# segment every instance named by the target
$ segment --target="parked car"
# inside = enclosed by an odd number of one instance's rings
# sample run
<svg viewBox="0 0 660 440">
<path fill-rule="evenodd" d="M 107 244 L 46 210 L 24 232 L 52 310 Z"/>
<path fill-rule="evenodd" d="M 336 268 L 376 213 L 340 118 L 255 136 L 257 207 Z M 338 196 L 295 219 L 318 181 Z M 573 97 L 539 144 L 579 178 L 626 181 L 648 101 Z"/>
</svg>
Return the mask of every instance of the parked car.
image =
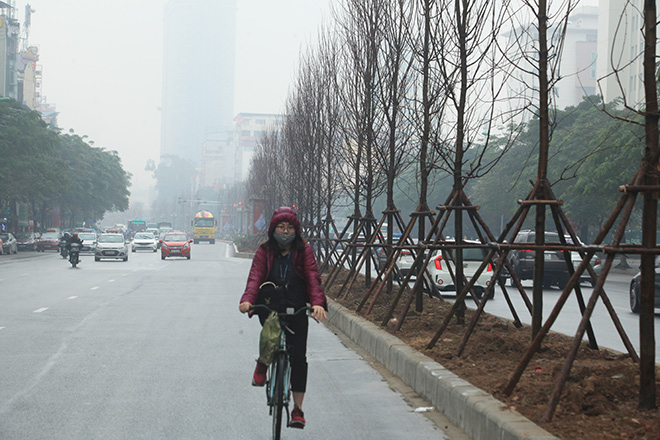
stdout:
<svg viewBox="0 0 660 440">
<path fill-rule="evenodd" d="M 17 233 L 16 238 L 19 251 L 26 250 L 37 251 L 37 239 L 36 235 L 32 232 L 20 232 L 22 233 Z"/>
<path fill-rule="evenodd" d="M 191 244 L 193 240 L 189 238 L 185 232 L 167 232 L 160 241 L 161 246 L 161 259 L 164 259 L 168 257 L 185 257 L 190 260 L 191 256 Z"/>
<path fill-rule="evenodd" d="M 544 275 L 543 286 L 547 288 L 552 286 L 556 286 L 563 290 L 569 279 L 569 274 L 567 264 L 564 258 L 563 250 L 549 250 L 544 252 Z M 534 249 L 510 249 L 507 259 L 520 280 L 533 279 L 535 254 Z M 535 242 L 535 231 L 531 230 L 521 230 L 516 237 L 514 241 L 515 244 L 528 244 L 533 245 Z M 560 244 L 559 238 L 557 232 L 545 232 L 545 244 Z"/>
<path fill-rule="evenodd" d="M 97 236 L 95 232 L 78 232 L 78 237 L 83 241 L 81 251 L 80 249 L 80 254 L 94 254 L 96 249 L 96 244 Z"/>
<path fill-rule="evenodd" d="M 59 231 L 53 229 L 49 229 L 40 236 L 37 240 L 37 251 L 43 252 L 46 250 L 54 250 L 59 252 L 60 235 Z"/>
<path fill-rule="evenodd" d="M 148 232 L 139 232 L 135 234 L 132 245 L 132 252 L 136 252 L 138 250 L 146 250 L 156 252 L 158 247 L 157 244 L 158 242 L 156 238 L 152 233 Z"/>
<path fill-rule="evenodd" d="M 99 261 L 102 259 L 122 259 L 124 262 L 128 260 L 128 248 L 124 240 L 123 234 L 119 233 L 103 233 L 98 236 L 95 252 L 95 261 Z"/>
<path fill-rule="evenodd" d="M 4 233 L 0 233 L 0 238 L 2 241 L 2 250 L 3 254 L 16 254 L 18 251 L 18 245 L 17 241 L 15 237 L 12 233 L 6 232 Z"/>
<path fill-rule="evenodd" d="M 630 310 L 634 313 L 639 313 L 640 309 L 641 281 L 641 271 L 635 275 L 631 281 L 629 289 L 629 296 Z M 655 280 L 654 284 L 655 296 L 655 301 L 654 303 L 655 309 L 660 309 L 660 275 L 660 257 L 656 257 L 655 266 Z"/>
<path fill-rule="evenodd" d="M 590 262 L 596 274 L 596 275 L 600 275 L 602 268 L 602 261 L 600 257 L 594 254 Z M 571 254 L 571 259 L 574 270 L 582 263 L 582 258 L 579 252 L 572 251 Z M 593 287 L 594 283 L 589 273 L 586 269 L 582 274 L 580 278 L 580 283 L 590 283 Z M 567 243 L 571 244 L 573 243 L 572 239 L 568 234 L 565 237 Z M 582 243 L 578 236 L 580 246 Z"/>
<path fill-rule="evenodd" d="M 451 248 L 446 251 L 446 259 L 441 250 L 435 250 L 427 267 L 427 270 L 437 289 L 442 293 L 453 292 L 455 293 L 456 289 L 450 273 L 450 268 L 455 277 L 456 273 L 454 262 L 457 248 Z M 485 248 L 463 248 L 463 269 L 465 277 L 468 281 L 472 278 L 481 264 L 486 259 L 488 252 Z M 493 266 L 490 262 L 479 276 L 474 285 L 473 289 L 477 297 L 481 298 L 486 289 L 490 285 L 493 272 Z M 480 242 L 472 240 L 464 240 L 465 244 L 479 245 Z M 494 295 L 492 292 L 490 298 Z"/>
</svg>

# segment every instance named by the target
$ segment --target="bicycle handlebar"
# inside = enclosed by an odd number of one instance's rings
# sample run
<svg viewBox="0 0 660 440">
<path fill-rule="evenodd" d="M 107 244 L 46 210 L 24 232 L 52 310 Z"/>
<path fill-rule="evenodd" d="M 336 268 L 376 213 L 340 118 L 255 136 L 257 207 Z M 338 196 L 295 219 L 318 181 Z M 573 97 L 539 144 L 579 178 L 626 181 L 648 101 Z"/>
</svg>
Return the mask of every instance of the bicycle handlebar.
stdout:
<svg viewBox="0 0 660 440">
<path fill-rule="evenodd" d="M 298 311 L 293 311 L 295 307 L 287 307 L 285 312 L 279 312 L 264 304 L 258 304 L 254 305 L 251 305 L 249 309 L 250 311 L 254 311 L 258 309 L 261 309 L 268 312 L 276 312 L 280 316 L 284 317 L 285 316 L 296 316 L 303 312 L 310 312 L 314 310 L 310 307 L 303 307 L 297 310 Z"/>
</svg>

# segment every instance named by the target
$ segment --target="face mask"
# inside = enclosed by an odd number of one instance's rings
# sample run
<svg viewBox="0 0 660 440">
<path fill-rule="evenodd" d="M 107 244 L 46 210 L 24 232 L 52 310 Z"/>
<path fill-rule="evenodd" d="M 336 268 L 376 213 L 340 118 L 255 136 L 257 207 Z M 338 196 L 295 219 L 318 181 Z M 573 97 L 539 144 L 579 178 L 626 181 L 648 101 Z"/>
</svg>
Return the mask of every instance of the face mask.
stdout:
<svg viewBox="0 0 660 440">
<path fill-rule="evenodd" d="M 281 233 L 275 232 L 273 235 L 274 238 L 279 245 L 285 247 L 291 244 L 294 240 L 296 235 L 295 232 L 291 234 Z"/>
</svg>

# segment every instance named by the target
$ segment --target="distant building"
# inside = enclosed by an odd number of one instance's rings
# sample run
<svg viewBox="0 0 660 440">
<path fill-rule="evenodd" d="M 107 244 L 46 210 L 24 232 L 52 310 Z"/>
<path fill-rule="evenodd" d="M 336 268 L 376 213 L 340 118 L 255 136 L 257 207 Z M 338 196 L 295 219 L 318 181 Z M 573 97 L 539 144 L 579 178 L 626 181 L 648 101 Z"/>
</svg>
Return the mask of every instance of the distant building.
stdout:
<svg viewBox="0 0 660 440">
<path fill-rule="evenodd" d="M 179 156 L 201 166 L 202 149 L 208 135 L 231 131 L 234 102 L 234 86 L 236 23 L 236 0 L 169 0 L 165 6 L 164 19 L 164 41 L 161 137 L 161 156 Z"/>
<path fill-rule="evenodd" d="M 632 107 L 638 107 L 644 104 L 643 65 L 643 58 L 642 54 L 644 46 L 643 35 L 641 30 L 644 25 L 642 13 L 643 9 L 643 0 L 622 1 L 618 0 L 600 0 L 599 6 L 600 10 L 599 26 L 597 75 L 600 79 L 599 83 L 604 100 L 608 102 L 620 97 L 625 97 L 627 104 Z"/>
<path fill-rule="evenodd" d="M 19 38 L 20 26 L 18 20 L 15 19 L 12 6 L 6 2 L 0 1 L 0 96 L 18 99 L 17 59 L 19 44 Z"/>
<path fill-rule="evenodd" d="M 280 114 L 238 113 L 234 119 L 235 161 L 236 181 L 245 181 L 249 173 L 250 161 L 257 149 L 259 139 L 270 130 L 279 131 L 282 127 L 285 115 Z"/>
<path fill-rule="evenodd" d="M 555 85 L 551 92 L 551 101 L 554 107 L 561 109 L 579 104 L 585 96 L 597 94 L 596 60 L 598 51 L 598 7 L 581 7 L 575 9 L 570 16 L 565 35 L 558 74 L 560 79 Z M 534 71 L 538 66 L 531 65 L 528 60 L 526 65 L 515 74 L 515 78 L 509 82 L 509 97 L 514 108 L 521 105 L 526 101 L 538 99 L 538 79 L 524 70 Z M 510 46 L 518 50 L 519 44 L 513 44 L 513 39 L 530 35 L 527 32 L 535 32 L 534 27 L 530 26 L 526 33 L 509 31 L 503 35 L 509 40 Z M 538 35 L 533 34 L 534 40 L 518 43 L 525 47 L 532 48 L 538 39 Z M 534 88 L 529 87 L 534 84 Z"/>
<path fill-rule="evenodd" d="M 18 101 L 22 103 L 31 109 L 35 109 L 39 101 L 40 96 L 39 93 L 41 81 L 41 68 L 37 64 L 39 57 L 37 47 L 31 46 L 19 53 L 17 59 L 18 85 Z"/>
<path fill-rule="evenodd" d="M 234 170 L 235 160 L 235 150 L 231 132 L 224 132 L 220 133 L 209 134 L 203 144 L 202 153 L 202 160 L 200 174 L 200 186 L 205 187 L 211 187 L 216 190 L 220 189 L 224 189 L 235 182 L 235 174 Z"/>
</svg>

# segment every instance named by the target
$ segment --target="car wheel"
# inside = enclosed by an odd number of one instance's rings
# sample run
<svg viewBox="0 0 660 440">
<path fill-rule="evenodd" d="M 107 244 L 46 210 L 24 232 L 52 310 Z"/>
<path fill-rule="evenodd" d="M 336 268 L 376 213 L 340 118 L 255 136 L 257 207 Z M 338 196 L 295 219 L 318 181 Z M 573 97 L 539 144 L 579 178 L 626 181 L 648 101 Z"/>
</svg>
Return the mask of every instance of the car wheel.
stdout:
<svg viewBox="0 0 660 440">
<path fill-rule="evenodd" d="M 95 257 L 94 261 L 95 260 L 97 262 L 101 260 L 99 257 Z"/>
<path fill-rule="evenodd" d="M 189 255 L 188 254 L 187 259 L 190 260 L 191 256 Z"/>
<path fill-rule="evenodd" d="M 166 257 L 162 254 L 161 255 L 161 259 L 164 260 L 165 260 Z"/>
<path fill-rule="evenodd" d="M 629 293 L 630 309 L 633 313 L 639 313 L 640 307 L 640 294 L 639 290 L 636 285 L 635 281 L 633 280 L 630 285 Z"/>
<path fill-rule="evenodd" d="M 123 258 L 123 261 L 126 262 L 128 261 L 128 256 L 127 256 Z"/>
<path fill-rule="evenodd" d="M 132 252 L 135 253 L 136 251 L 135 247 L 134 249 L 133 247 Z"/>
<path fill-rule="evenodd" d="M 559 289 L 563 291 L 564 289 L 567 285 L 570 278 L 566 275 L 562 275 L 558 277 L 556 282 Z"/>
<path fill-rule="evenodd" d="M 153 252 L 156 253 L 157 251 L 157 249 L 153 249 Z"/>
<path fill-rule="evenodd" d="M 478 300 L 481 300 L 485 291 L 485 290 L 483 287 L 479 286 L 474 286 L 473 289 L 474 293 Z"/>
</svg>

